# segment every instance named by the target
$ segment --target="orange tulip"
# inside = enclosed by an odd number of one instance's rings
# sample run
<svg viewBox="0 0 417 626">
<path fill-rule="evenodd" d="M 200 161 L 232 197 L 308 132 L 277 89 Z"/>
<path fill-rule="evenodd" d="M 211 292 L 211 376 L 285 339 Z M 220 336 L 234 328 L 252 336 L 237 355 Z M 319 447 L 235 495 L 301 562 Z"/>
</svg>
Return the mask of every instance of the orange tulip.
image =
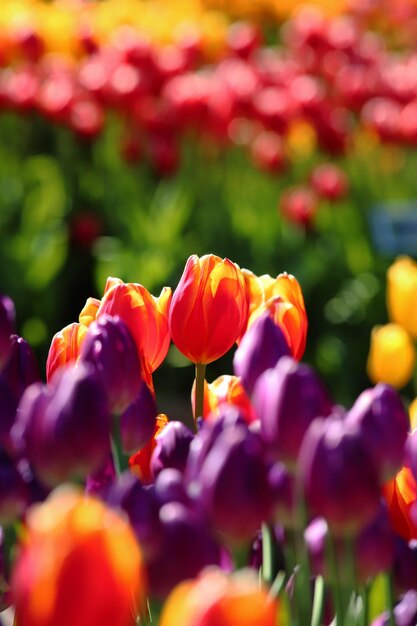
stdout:
<svg viewBox="0 0 417 626">
<path fill-rule="evenodd" d="M 391 524 L 395 532 L 408 541 L 412 539 L 417 539 L 417 520 L 416 515 L 412 515 L 412 508 L 417 513 L 416 505 L 417 499 L 417 484 L 412 472 L 408 466 L 404 466 L 397 474 L 394 479 L 390 480 L 383 486 L 383 494 L 387 503 Z"/>
<path fill-rule="evenodd" d="M 268 275 L 263 275 L 258 278 L 263 290 L 263 299 L 256 288 L 252 288 L 252 293 L 254 297 L 252 301 L 255 305 L 249 318 L 247 328 L 251 325 L 255 320 L 267 310 L 276 323 L 283 331 L 294 358 L 300 360 L 304 354 L 306 343 L 308 324 L 308 320 L 305 308 L 304 300 L 300 285 L 295 277 L 286 273 L 281 273 L 275 279 Z M 255 284 L 252 277 L 252 284 Z"/>
<path fill-rule="evenodd" d="M 131 528 L 126 520 L 103 503 L 72 488 L 60 489 L 51 494 L 46 502 L 31 508 L 27 517 L 27 527 L 22 547 L 12 572 L 11 586 L 16 610 L 16 621 L 21 626 L 128 626 L 135 624 L 135 615 L 144 605 L 147 586 L 141 551 Z"/>
<path fill-rule="evenodd" d="M 136 453 L 130 456 L 129 461 L 129 465 L 131 472 L 139 478 L 143 484 L 150 484 L 153 480 L 153 476 L 150 467 L 150 463 L 153 452 L 156 446 L 156 437 L 168 423 L 168 417 L 164 414 L 159 414 L 156 418 L 156 423 L 153 435 L 152 437 L 144 447 Z"/>
<path fill-rule="evenodd" d="M 98 309 L 100 305 L 100 300 L 91 297 L 87 299 L 87 300 L 79 316 L 79 322 L 84 325 L 88 327 L 96 318 Z"/>
<path fill-rule="evenodd" d="M 223 259 L 211 254 L 200 258 L 196 255 L 191 256 L 188 260 L 179 283 L 173 295 L 169 317 L 169 321 L 172 339 L 179 350 L 195 364 L 207 364 L 221 357 L 232 347 L 246 325 L 248 313 L 248 298 L 243 275 L 239 268 L 228 259 Z"/>
<path fill-rule="evenodd" d="M 148 369 L 151 373 L 162 363 L 168 351 L 170 340 L 168 321 L 168 314 L 172 293 L 170 288 L 164 287 L 158 299 L 151 295 L 142 285 L 135 283 L 124 283 L 117 279 L 108 279 L 106 289 L 97 312 L 97 318 L 105 314 L 114 316 L 118 315 L 128 327 L 136 344 L 141 361 L 145 360 Z"/>
<path fill-rule="evenodd" d="M 70 324 L 54 335 L 49 350 L 46 366 L 46 374 L 48 383 L 50 382 L 57 371 L 64 366 L 71 364 L 75 364 L 79 356 L 81 347 L 88 329 L 88 327 L 79 323 Z"/>
<path fill-rule="evenodd" d="M 280 619 L 280 608 L 277 601 L 268 597 L 267 591 L 259 586 L 258 578 L 255 573 L 249 570 L 242 570 L 233 575 L 228 575 L 224 572 L 216 568 L 208 568 L 196 580 L 186 581 L 177 586 L 170 594 L 165 604 L 161 617 L 159 626 L 214 626 L 276 626 L 283 624 L 284 620 Z"/>
<path fill-rule="evenodd" d="M 256 419 L 254 410 L 246 393 L 240 381 L 240 377 L 229 375 L 222 375 L 210 383 L 205 382 L 204 393 L 204 398 L 203 419 L 209 418 L 214 419 L 220 414 L 220 407 L 224 404 L 230 404 L 238 408 L 247 422 L 250 423 Z M 194 413 L 195 391 L 195 382 L 192 391 L 192 404 Z"/>
</svg>

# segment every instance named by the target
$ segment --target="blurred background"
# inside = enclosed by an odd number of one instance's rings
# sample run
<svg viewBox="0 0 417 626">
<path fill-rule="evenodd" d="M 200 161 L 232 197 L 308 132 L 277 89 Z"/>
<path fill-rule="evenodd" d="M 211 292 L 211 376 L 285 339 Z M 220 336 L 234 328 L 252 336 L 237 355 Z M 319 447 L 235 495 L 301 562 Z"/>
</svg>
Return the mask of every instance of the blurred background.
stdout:
<svg viewBox="0 0 417 626">
<path fill-rule="evenodd" d="M 386 322 L 385 289 L 387 268 L 399 253 L 417 254 L 417 3 L 413 0 L 325 0 L 307 3 L 290 0 L 0 0 L 0 289 L 16 302 L 19 332 L 32 344 L 43 370 L 52 335 L 77 317 L 88 296 L 100 297 L 108 275 L 143 284 L 156 296 L 164 285 L 175 287 L 188 255 L 211 253 L 227 257 L 258 274 L 292 272 L 302 285 L 309 319 L 309 332 L 305 360 L 317 367 L 338 402 L 349 405 L 369 381 L 365 370 L 372 326 Z M 166 362 L 155 375 L 155 386 L 174 413 L 181 398 L 188 399 L 193 375 L 191 366 L 172 348 Z M 208 380 L 232 371 L 230 355 L 208 368 Z"/>
</svg>

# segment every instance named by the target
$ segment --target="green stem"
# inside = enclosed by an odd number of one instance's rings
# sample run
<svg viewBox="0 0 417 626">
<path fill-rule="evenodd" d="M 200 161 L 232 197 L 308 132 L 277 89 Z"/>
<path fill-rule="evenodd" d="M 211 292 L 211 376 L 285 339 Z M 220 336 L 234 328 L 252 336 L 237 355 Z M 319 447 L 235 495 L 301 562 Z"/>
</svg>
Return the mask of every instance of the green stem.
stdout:
<svg viewBox="0 0 417 626">
<path fill-rule="evenodd" d="M 387 572 L 385 575 L 386 581 L 386 586 L 388 606 L 388 622 L 389 626 L 396 626 L 395 622 L 394 611 L 395 601 L 394 594 L 394 590 L 393 577 L 391 572 Z"/>
<path fill-rule="evenodd" d="M 271 529 L 265 522 L 262 526 L 262 578 L 265 584 L 270 588 L 272 584 L 274 579 L 274 553 L 273 538 Z"/>
<path fill-rule="evenodd" d="M 315 583 L 314 596 L 311 622 L 311 626 L 320 626 L 321 623 L 324 605 L 324 589 L 325 591 L 323 576 L 317 576 Z"/>
<path fill-rule="evenodd" d="M 204 387 L 205 377 L 206 363 L 197 363 L 195 366 L 195 382 L 196 380 L 195 389 L 195 412 L 194 416 L 195 422 L 198 417 L 202 417 L 204 409 Z"/>
<path fill-rule="evenodd" d="M 343 626 L 344 622 L 344 617 L 343 596 L 340 584 L 336 558 L 333 538 L 329 530 L 327 538 L 327 561 L 329 565 L 332 592 L 334 608 L 336 613 L 336 622 L 337 626 Z"/>
</svg>

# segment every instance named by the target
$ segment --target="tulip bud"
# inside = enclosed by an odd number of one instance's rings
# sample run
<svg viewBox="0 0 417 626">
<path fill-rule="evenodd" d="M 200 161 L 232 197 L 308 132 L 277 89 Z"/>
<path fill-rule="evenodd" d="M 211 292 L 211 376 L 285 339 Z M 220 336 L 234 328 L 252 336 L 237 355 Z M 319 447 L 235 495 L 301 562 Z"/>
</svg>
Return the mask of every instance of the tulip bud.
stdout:
<svg viewBox="0 0 417 626">
<path fill-rule="evenodd" d="M 249 395 L 252 395 L 256 381 L 263 372 L 268 369 L 274 367 L 282 356 L 289 356 L 290 352 L 288 344 L 280 327 L 276 325 L 267 312 L 258 317 L 245 333 L 234 356 L 233 363 L 235 373 L 240 376 L 242 384 Z"/>
<path fill-rule="evenodd" d="M 348 535 L 356 532 L 372 519 L 378 510 L 380 496 L 378 475 L 372 458 L 369 454 L 366 444 L 357 429 L 339 419 L 323 419 L 317 418 L 310 426 L 303 440 L 298 459 L 298 469 L 303 486 L 307 504 L 312 514 L 324 517 L 335 535 Z"/>
<path fill-rule="evenodd" d="M 0 445 L 8 450 L 12 450 L 11 434 L 11 430 L 15 420 L 17 408 L 17 402 L 15 396 L 9 386 L 0 373 Z"/>
<path fill-rule="evenodd" d="M 148 562 L 148 569 L 150 581 L 150 586 L 152 595 L 162 599 L 179 583 L 184 580 L 194 578 L 206 566 L 219 564 L 220 558 L 220 550 L 210 533 L 207 522 L 188 508 L 177 502 L 172 502 L 162 506 L 159 515 L 161 526 L 160 547 L 155 557 Z"/>
<path fill-rule="evenodd" d="M 160 545 L 160 537 L 161 531 L 159 517 L 159 504 L 157 499 L 153 490 L 144 488 L 140 481 L 129 472 L 123 472 L 113 484 L 108 494 L 107 501 L 112 507 L 120 508 L 127 515 L 130 524 L 143 550 L 144 555 L 147 560 L 155 555 Z"/>
<path fill-rule="evenodd" d="M 172 339 L 179 350 L 194 363 L 209 363 L 219 358 L 231 348 L 240 335 L 247 322 L 248 302 L 244 279 L 240 269 L 228 259 L 222 260 L 214 255 L 206 255 L 200 258 L 193 254 L 188 260 L 179 283 L 173 295 L 169 317 L 169 321 Z"/>
<path fill-rule="evenodd" d="M 187 506 L 191 506 L 191 501 L 186 490 L 183 475 L 179 470 L 172 468 L 165 468 L 156 476 L 155 483 L 155 494 L 161 505 L 171 502 L 178 502 Z"/>
<path fill-rule="evenodd" d="M 417 541 L 414 539 L 407 542 L 402 538 L 397 536 L 395 539 L 394 554 L 394 561 L 392 569 L 395 587 L 401 593 L 411 589 L 417 591 Z"/>
<path fill-rule="evenodd" d="M 329 415 L 332 409 L 332 404 L 323 386 L 313 370 L 304 364 L 299 364 L 289 357 L 282 357 L 273 369 L 268 370 L 261 375 L 256 384 L 253 395 L 253 404 L 261 424 L 261 435 L 273 457 L 294 466 L 305 434 L 312 421 L 317 417 L 325 417 Z"/>
<path fill-rule="evenodd" d="M 0 371 L 8 361 L 11 351 L 11 344 L 10 337 L 15 331 L 15 309 L 13 301 L 8 296 L 0 295 Z"/>
<path fill-rule="evenodd" d="M 134 400 L 126 410 L 120 415 L 120 430 L 122 447 L 125 453 L 130 454 L 144 447 L 151 438 L 154 432 L 156 422 L 157 410 L 154 396 L 146 383 L 142 381 L 139 392 Z"/>
<path fill-rule="evenodd" d="M 200 495 L 216 528 L 234 540 L 239 541 L 249 539 L 265 520 L 269 519 L 272 509 L 272 496 L 260 438 L 245 427 L 239 427 L 234 430 L 226 429 L 217 438 L 203 462 L 199 477 Z"/>
<path fill-rule="evenodd" d="M 140 362 L 145 361 L 144 369 L 153 372 L 163 361 L 167 353 L 170 341 L 168 322 L 168 314 L 171 298 L 171 289 L 165 287 L 158 298 L 153 297 L 142 285 L 134 283 L 124 283 L 120 281 L 108 281 L 109 286 L 101 300 L 96 319 L 105 314 L 113 316 L 119 316 L 127 326 L 135 342 Z"/>
<path fill-rule="evenodd" d="M 357 425 L 372 455 L 381 477 L 381 481 L 385 481 L 393 477 L 402 466 L 404 455 L 404 449 L 407 437 L 409 422 L 408 417 L 400 397 L 394 389 L 380 382 L 375 388 L 364 391 L 358 398 L 346 417 L 346 422 Z"/>
<path fill-rule="evenodd" d="M 216 420 L 222 413 L 222 406 L 225 404 L 235 406 L 241 413 L 247 423 L 251 423 L 257 419 L 249 398 L 238 376 L 226 375 L 221 375 L 211 383 L 204 382 L 204 400 L 203 413 L 202 417 L 206 420 Z M 195 380 L 194 382 L 191 395 L 192 399 L 193 414 L 195 414 Z"/>
<path fill-rule="evenodd" d="M 271 626 L 287 623 L 288 616 L 285 609 L 279 605 L 277 600 L 271 597 L 264 588 L 259 586 L 258 575 L 251 570 L 243 570 L 230 575 L 216 568 L 210 568 L 202 573 L 197 579 L 185 582 L 174 589 L 165 603 L 161 617 L 160 626 L 208 626 L 212 625 L 221 626 Z"/>
<path fill-rule="evenodd" d="M 23 626 L 33 625 L 46 626 L 129 626 L 133 623 L 132 610 L 143 609 L 147 589 L 146 578 L 141 551 L 130 527 L 124 518 L 101 502 L 70 489 L 54 491 L 45 503 L 33 507 L 28 514 L 24 540 L 13 569 L 11 585 L 15 604 L 16 620 Z"/>
<path fill-rule="evenodd" d="M 46 376 L 48 384 L 52 381 L 56 373 L 62 368 L 70 364 L 75 365 L 80 355 L 81 347 L 86 335 L 88 328 L 84 324 L 78 323 L 73 323 L 68 325 L 54 335 L 52 339 L 48 354 L 46 366 Z"/>
<path fill-rule="evenodd" d="M 128 408 L 135 399 L 142 385 L 141 369 L 135 345 L 127 327 L 120 318 L 107 315 L 102 315 L 98 320 L 91 323 L 81 349 L 81 361 L 92 365 L 101 379 L 109 401 L 109 405 L 113 414 L 119 414 Z"/>
<path fill-rule="evenodd" d="M 165 468 L 169 467 L 184 471 L 187 461 L 190 445 L 194 437 L 193 433 L 182 423 L 178 421 L 171 421 L 156 438 L 156 446 L 152 454 L 151 465 L 151 470 L 154 477 Z"/>
<path fill-rule="evenodd" d="M 24 441 L 25 453 L 40 479 L 47 485 L 51 486 L 72 478 L 84 478 L 88 474 L 97 471 L 104 465 L 110 450 L 110 416 L 103 386 L 93 369 L 88 364 L 81 364 L 76 368 L 65 371 L 55 388 L 48 389 L 39 384 L 30 386 L 23 397 L 19 407 L 19 415 L 13 430 L 14 439 Z"/>
<path fill-rule="evenodd" d="M 345 173 L 340 168 L 335 165 L 330 163 L 319 165 L 313 172 L 311 178 L 312 185 L 318 196 L 331 201 L 336 201 L 342 199 L 346 194 L 348 190 L 348 180 Z"/>
<path fill-rule="evenodd" d="M 279 208 L 281 214 L 284 218 L 300 227 L 311 228 L 313 223 L 314 218 L 317 211 L 317 199 L 313 191 L 306 187 L 295 187 L 287 191 L 281 196 Z"/>
<path fill-rule="evenodd" d="M 28 486 L 12 460 L 5 451 L 0 448 L 0 525 L 6 525 L 11 524 L 17 520 L 25 510 L 30 501 L 30 494 Z"/>
<path fill-rule="evenodd" d="M 389 268 L 387 274 L 387 306 L 390 320 L 395 323 L 401 326 L 415 339 L 417 339 L 417 322 L 413 313 L 417 304 L 417 264 L 415 260 L 406 256 L 400 256 Z"/>
<path fill-rule="evenodd" d="M 13 392 L 18 403 L 26 388 L 33 383 L 40 380 L 39 369 L 31 347 L 24 339 L 16 335 L 11 335 L 11 352 L 7 363 L 2 372 L 3 379 Z"/>
<path fill-rule="evenodd" d="M 415 364 L 415 349 L 411 339 L 406 330 L 397 324 L 386 324 L 388 325 L 374 327 L 371 334 L 371 341 L 367 364 L 367 372 L 369 377 L 373 383 L 383 382 L 392 385 L 395 389 L 400 389 L 408 383 L 413 373 Z"/>
</svg>

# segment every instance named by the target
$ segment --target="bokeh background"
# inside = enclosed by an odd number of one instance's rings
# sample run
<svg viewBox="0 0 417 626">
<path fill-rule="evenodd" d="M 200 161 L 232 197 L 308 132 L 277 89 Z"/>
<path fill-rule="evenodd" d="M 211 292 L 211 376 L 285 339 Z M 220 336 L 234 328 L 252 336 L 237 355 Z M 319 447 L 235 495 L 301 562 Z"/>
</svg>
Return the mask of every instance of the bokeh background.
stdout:
<svg viewBox="0 0 417 626">
<path fill-rule="evenodd" d="M 108 275 L 143 284 L 157 296 L 164 285 L 175 287 L 188 255 L 211 253 L 227 257 L 258 274 L 292 272 L 302 285 L 309 319 L 309 332 L 305 359 L 319 370 L 337 401 L 348 405 L 368 383 L 366 364 L 372 326 L 387 322 L 385 299 L 386 270 L 398 254 L 417 254 L 417 2 L 410 0 L 332 0 L 306 3 L 278 0 L 0 0 L 0 289 L 16 302 L 19 332 L 32 344 L 43 370 L 52 334 L 76 319 L 88 296 L 100 297 Z M 189 396 L 193 370 L 173 348 L 154 379 L 166 412 L 178 413 Z M 230 355 L 209 367 L 208 380 L 232 370 Z M 413 381 L 405 392 L 414 396 Z"/>
</svg>

